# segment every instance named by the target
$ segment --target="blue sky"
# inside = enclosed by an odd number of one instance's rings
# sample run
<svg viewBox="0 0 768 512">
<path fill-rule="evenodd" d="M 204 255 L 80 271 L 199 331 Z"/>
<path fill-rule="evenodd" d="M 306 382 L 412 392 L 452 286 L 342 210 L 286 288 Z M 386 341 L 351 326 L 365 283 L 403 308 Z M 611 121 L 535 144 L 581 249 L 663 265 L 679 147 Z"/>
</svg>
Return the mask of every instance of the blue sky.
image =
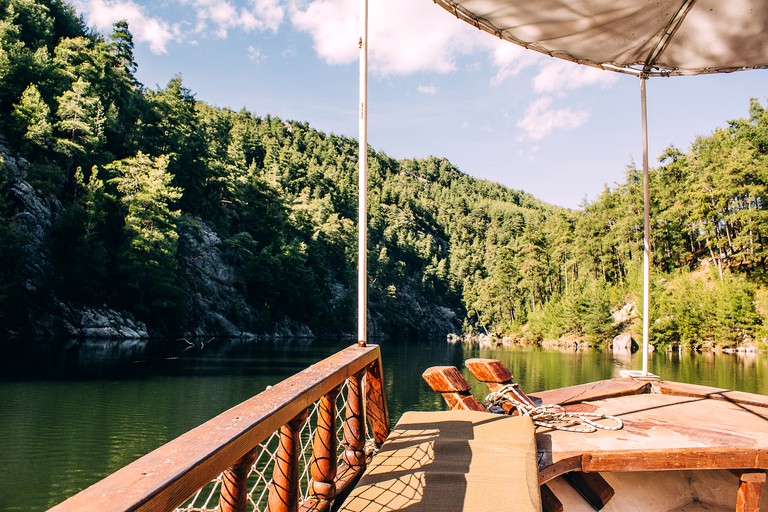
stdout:
<svg viewBox="0 0 768 512">
<path fill-rule="evenodd" d="M 438 156 L 448 158 L 465 173 L 526 191 L 549 203 L 575 208 L 586 198 L 593 201 L 604 186 L 622 182 L 628 164 L 642 165 L 639 79 L 549 58 L 511 45 L 460 22 L 430 0 L 369 0 L 370 22 L 369 144 L 395 158 Z M 358 0 L 74 0 L 74 4 L 90 26 L 108 34 L 114 21 L 127 18 L 134 38 L 139 80 L 149 88 L 163 87 L 177 73 L 199 99 L 218 106 L 311 123 L 318 130 L 357 137 Z M 652 79 L 648 83 L 650 159 L 653 166 L 663 149 L 672 144 L 686 151 L 697 136 L 710 134 L 729 120 L 747 116 L 750 96 L 768 102 L 768 70 L 719 75 Z"/>
</svg>

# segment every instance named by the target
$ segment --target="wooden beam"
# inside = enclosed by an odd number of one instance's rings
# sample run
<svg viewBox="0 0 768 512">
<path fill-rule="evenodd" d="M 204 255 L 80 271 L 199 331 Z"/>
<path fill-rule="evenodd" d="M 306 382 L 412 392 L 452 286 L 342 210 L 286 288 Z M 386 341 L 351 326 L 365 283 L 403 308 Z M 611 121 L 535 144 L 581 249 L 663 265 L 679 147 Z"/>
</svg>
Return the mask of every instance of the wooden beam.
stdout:
<svg viewBox="0 0 768 512">
<path fill-rule="evenodd" d="M 736 512 L 759 512 L 761 493 L 761 489 L 766 480 L 766 473 L 763 471 L 746 471 L 740 477 L 740 485 L 737 496 Z"/>
<path fill-rule="evenodd" d="M 542 508 L 543 512 L 564 512 L 564 508 L 562 503 L 552 491 L 546 484 L 540 486 L 540 491 L 542 502 Z"/>
<path fill-rule="evenodd" d="M 422 376 L 432 390 L 441 393 L 446 402 L 451 410 L 465 410 L 486 411 L 485 407 L 471 395 L 469 383 L 464 379 L 459 370 L 454 367 L 442 366 L 437 366 L 426 369 Z"/>
<path fill-rule="evenodd" d="M 602 476 L 598 473 L 571 472 L 563 475 L 566 481 L 575 489 L 597 510 L 601 510 L 615 494 L 614 490 Z"/>
</svg>

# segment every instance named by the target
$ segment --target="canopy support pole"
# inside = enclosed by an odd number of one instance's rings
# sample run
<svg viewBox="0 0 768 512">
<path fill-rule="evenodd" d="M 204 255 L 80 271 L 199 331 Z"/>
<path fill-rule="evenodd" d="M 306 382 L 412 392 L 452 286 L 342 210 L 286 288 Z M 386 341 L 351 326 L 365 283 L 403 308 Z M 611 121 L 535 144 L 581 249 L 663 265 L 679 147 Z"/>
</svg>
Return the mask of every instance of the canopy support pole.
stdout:
<svg viewBox="0 0 768 512">
<path fill-rule="evenodd" d="M 648 141 L 646 86 L 647 76 L 642 75 L 641 78 L 641 99 L 642 119 L 643 141 L 643 185 L 644 207 L 644 240 L 643 263 L 643 350 L 642 371 L 647 377 L 648 373 L 649 345 L 650 323 L 650 313 L 649 309 L 650 299 L 650 261 L 651 257 L 650 234 L 650 207 L 649 184 Z"/>
<path fill-rule="evenodd" d="M 368 0 L 360 0 L 359 8 L 360 18 L 359 61 L 359 132 L 358 175 L 359 193 L 358 218 L 358 345 L 366 347 L 367 339 L 367 167 L 367 120 L 368 114 L 367 110 L 368 48 Z"/>
</svg>

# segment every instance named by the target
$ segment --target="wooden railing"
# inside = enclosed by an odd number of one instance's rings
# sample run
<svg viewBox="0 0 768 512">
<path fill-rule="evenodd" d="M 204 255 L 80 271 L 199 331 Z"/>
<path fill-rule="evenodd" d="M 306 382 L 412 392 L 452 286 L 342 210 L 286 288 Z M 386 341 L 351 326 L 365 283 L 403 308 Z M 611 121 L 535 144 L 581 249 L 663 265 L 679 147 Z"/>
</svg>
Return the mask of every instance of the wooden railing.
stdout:
<svg viewBox="0 0 768 512">
<path fill-rule="evenodd" d="M 260 470 L 272 475 L 265 481 L 268 504 L 263 509 L 275 512 L 329 509 L 335 498 L 356 482 L 366 465 L 366 426 L 375 445 L 380 445 L 389 433 L 389 421 L 383 384 L 380 350 L 375 344 L 364 347 L 355 345 L 341 351 L 251 398 L 139 459 L 51 509 L 56 512 L 111 511 L 171 511 L 181 506 L 202 489 L 212 487 L 219 495 L 211 508 L 225 512 L 245 511 L 250 503 L 252 509 L 263 510 L 249 494 L 249 477 L 266 441 L 277 432 L 278 440 L 272 463 Z M 299 474 L 302 427 L 306 425 L 309 409 L 315 411 L 314 435 L 309 439 L 311 458 L 307 469 L 311 476 L 307 491 L 300 490 Z M 344 402 L 343 427 L 337 427 L 336 399 L 343 387 L 345 391 Z M 337 457 L 337 432 L 342 438 L 343 455 Z M 185 510 L 208 510 L 208 508 L 188 505 Z"/>
</svg>

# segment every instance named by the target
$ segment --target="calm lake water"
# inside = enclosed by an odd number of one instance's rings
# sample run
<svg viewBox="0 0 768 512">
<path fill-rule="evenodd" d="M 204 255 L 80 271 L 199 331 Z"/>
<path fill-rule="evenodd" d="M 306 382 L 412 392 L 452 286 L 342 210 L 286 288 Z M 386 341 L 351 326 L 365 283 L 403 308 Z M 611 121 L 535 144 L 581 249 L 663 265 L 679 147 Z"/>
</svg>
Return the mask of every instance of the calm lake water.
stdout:
<svg viewBox="0 0 768 512">
<path fill-rule="evenodd" d="M 24 362 L 4 363 L 0 380 L 0 511 L 34 511 L 47 509 L 135 459 L 271 385 L 350 344 L 349 342 L 284 340 L 267 342 L 212 340 L 201 348 L 199 344 L 172 356 L 156 354 L 152 344 L 131 342 L 72 342 L 38 349 L 23 356 Z M 431 365 L 460 365 L 469 357 L 493 357 L 506 363 L 524 390 L 533 391 L 614 377 L 621 368 L 641 368 L 639 356 L 621 360 L 604 351 L 561 352 L 530 347 L 511 350 L 481 350 L 446 344 L 444 339 L 414 343 L 385 342 L 381 343 L 390 413 L 395 420 L 406 410 L 430 410 L 443 408 L 442 399 L 424 384 L 420 374 Z M 654 353 L 649 370 L 667 379 L 768 394 L 768 359 L 765 355 L 687 354 Z M 476 395 L 482 396 L 482 387 L 475 383 Z"/>
</svg>

